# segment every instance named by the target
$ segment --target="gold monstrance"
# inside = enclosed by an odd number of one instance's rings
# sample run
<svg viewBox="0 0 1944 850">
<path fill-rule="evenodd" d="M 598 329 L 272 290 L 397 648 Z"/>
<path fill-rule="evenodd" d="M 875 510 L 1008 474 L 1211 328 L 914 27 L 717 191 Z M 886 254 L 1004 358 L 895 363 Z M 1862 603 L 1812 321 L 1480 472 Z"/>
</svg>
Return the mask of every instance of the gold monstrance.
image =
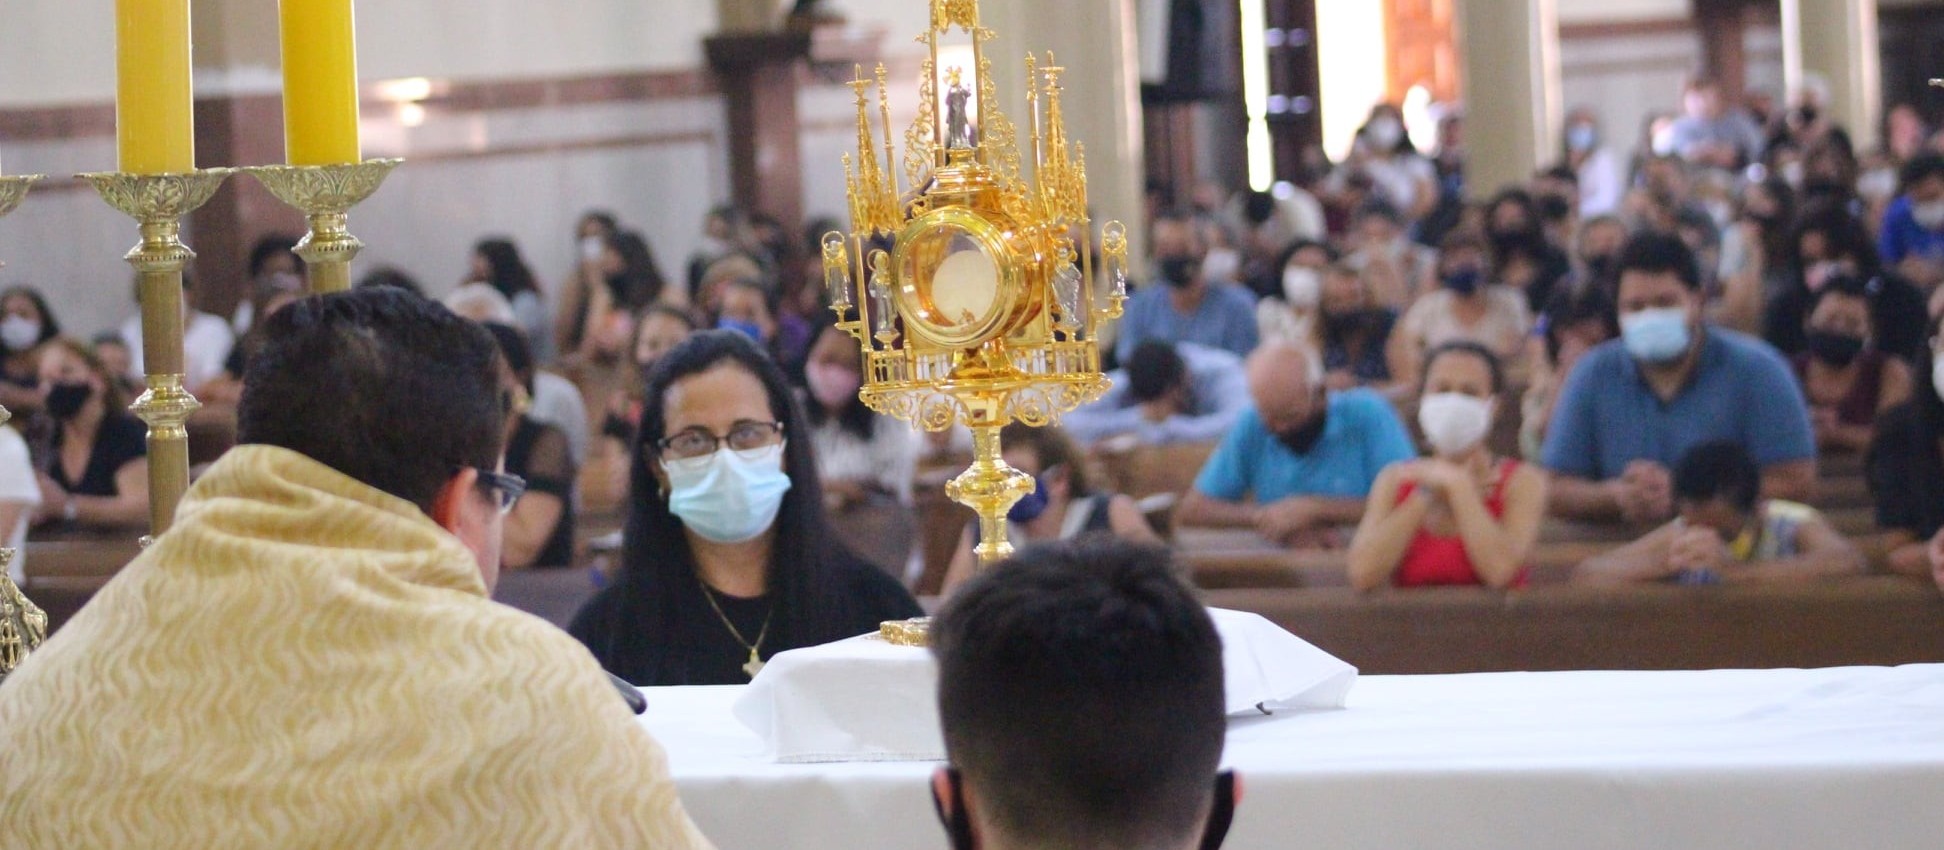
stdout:
<svg viewBox="0 0 1944 850">
<path fill-rule="evenodd" d="M 1096 334 L 1102 324 L 1120 317 L 1126 296 L 1126 231 L 1117 221 L 1100 228 L 1106 291 L 1096 291 L 1092 257 L 1081 240 L 1092 239 L 1082 146 L 1067 139 L 1061 107 L 1061 68 L 1026 58 L 1027 103 L 1032 115 L 1032 174 L 1023 174 L 1014 125 L 1001 113 L 985 45 L 995 34 L 980 25 L 977 0 L 932 0 L 929 27 L 920 39 L 930 50 L 921 75 L 919 116 L 906 134 L 904 164 L 909 193 L 901 193 L 894 164 L 885 68 L 875 70 L 883 162 L 872 130 L 867 78 L 856 78 L 858 147 L 855 163 L 845 155 L 852 232 L 826 234 L 821 250 L 832 309 L 863 349 L 862 399 L 870 408 L 937 432 L 962 423 L 974 435 L 974 463 L 947 485 L 947 495 L 980 515 L 981 542 L 975 551 L 982 567 L 1010 554 L 1005 517 L 1012 505 L 1034 489 L 1033 478 L 1007 465 L 1001 457 L 1000 428 L 1014 421 L 1041 427 L 1106 391 Z M 939 80 L 941 39 L 969 39 L 973 68 L 953 67 Z"/>
</svg>

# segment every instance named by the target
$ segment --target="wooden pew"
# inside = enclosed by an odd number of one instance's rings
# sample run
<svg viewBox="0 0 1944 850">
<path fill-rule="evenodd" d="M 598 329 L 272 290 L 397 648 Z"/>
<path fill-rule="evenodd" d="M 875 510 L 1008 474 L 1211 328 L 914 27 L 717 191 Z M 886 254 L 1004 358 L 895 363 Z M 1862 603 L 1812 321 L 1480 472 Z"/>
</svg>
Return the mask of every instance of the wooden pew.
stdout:
<svg viewBox="0 0 1944 850">
<path fill-rule="evenodd" d="M 1944 601 L 1934 586 L 1897 577 L 1870 577 L 1801 585 L 1758 587 L 1622 587 L 1545 586 L 1509 592 L 1464 588 L 1437 588 L 1359 593 L 1346 588 L 1210 590 L 1204 596 L 1210 606 L 1255 612 L 1371 674 L 1415 674 L 1529 670 L 1616 669 L 1693 669 L 1884 665 L 1944 661 Z"/>
</svg>

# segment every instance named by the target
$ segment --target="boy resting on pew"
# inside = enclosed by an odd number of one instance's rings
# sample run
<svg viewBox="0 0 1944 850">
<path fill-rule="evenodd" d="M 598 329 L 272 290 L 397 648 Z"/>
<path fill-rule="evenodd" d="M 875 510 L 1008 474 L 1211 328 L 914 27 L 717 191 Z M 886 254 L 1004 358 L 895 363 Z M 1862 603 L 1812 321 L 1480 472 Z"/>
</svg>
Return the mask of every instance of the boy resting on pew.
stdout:
<svg viewBox="0 0 1944 850">
<path fill-rule="evenodd" d="M 1698 444 L 1683 455 L 1673 475 L 1673 493 L 1678 515 L 1674 520 L 1634 542 L 1579 565 L 1574 581 L 1591 584 L 1614 584 L 1657 581 L 1691 585 L 1748 582 L 1807 580 L 1863 573 L 1866 566 L 1863 556 L 1813 508 L 1786 500 L 1758 498 L 1762 473 L 1745 449 L 1730 440 Z"/>
</svg>

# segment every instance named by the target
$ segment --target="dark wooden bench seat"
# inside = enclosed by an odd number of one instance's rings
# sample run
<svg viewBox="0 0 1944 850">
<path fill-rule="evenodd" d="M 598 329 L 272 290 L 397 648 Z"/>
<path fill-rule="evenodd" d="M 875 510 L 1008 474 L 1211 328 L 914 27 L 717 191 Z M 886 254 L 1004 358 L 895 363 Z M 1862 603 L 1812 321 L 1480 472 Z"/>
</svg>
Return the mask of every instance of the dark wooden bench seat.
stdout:
<svg viewBox="0 0 1944 850">
<path fill-rule="evenodd" d="M 1866 577 L 1787 586 L 1688 587 L 1648 586 L 1604 588 L 1545 586 L 1507 592 L 1470 588 L 1437 588 L 1359 593 L 1346 588 L 1269 588 L 1209 590 L 1204 597 L 1211 606 L 1256 612 L 1371 675 L 1533 670 L 1774 668 L 1944 662 L 1944 599 L 1931 584 L 1895 577 Z"/>
</svg>

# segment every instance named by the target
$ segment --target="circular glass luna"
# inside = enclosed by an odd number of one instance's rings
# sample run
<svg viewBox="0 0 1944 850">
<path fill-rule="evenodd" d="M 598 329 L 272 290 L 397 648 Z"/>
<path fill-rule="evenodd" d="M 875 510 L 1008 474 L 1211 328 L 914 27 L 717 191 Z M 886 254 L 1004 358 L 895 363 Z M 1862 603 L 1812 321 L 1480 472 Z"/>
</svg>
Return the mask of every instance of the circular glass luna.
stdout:
<svg viewBox="0 0 1944 850">
<path fill-rule="evenodd" d="M 1016 278 L 1008 262 L 1010 254 L 997 227 L 982 217 L 961 209 L 938 210 L 912 223 L 898 241 L 895 262 L 898 268 L 900 312 L 904 314 L 908 331 L 932 343 L 952 347 L 974 347 L 1002 333 L 1019 294 Z"/>
</svg>

